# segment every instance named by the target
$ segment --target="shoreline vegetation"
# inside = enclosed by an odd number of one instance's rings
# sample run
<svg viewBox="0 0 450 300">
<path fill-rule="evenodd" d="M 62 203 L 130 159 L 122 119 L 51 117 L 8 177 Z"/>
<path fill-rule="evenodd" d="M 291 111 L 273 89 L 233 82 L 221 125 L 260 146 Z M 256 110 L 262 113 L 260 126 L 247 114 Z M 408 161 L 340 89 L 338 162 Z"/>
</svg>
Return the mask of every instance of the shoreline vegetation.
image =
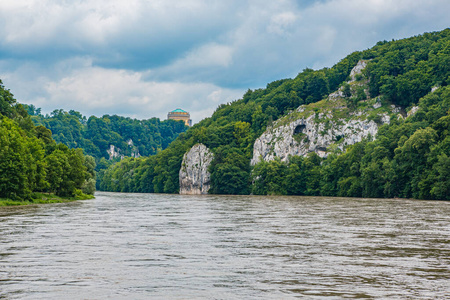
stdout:
<svg viewBox="0 0 450 300">
<path fill-rule="evenodd" d="M 16 200 L 4 198 L 0 198 L 0 207 L 13 206 L 20 206 L 41 204 L 63 203 L 82 200 L 90 200 L 96 197 L 92 195 L 85 194 L 81 192 L 76 193 L 73 197 L 63 197 L 50 193 L 33 193 L 31 199 L 25 200 Z"/>
<path fill-rule="evenodd" d="M 247 91 L 241 99 L 219 105 L 213 114 L 178 135 L 168 127 L 159 133 L 157 141 L 148 148 L 137 144 L 141 136 L 149 137 L 150 131 L 140 130 L 147 125 L 140 121 L 114 116 L 86 119 L 79 112 L 55 110 L 49 118 L 42 116 L 43 123 L 34 123 L 30 113 L 40 118 L 40 109 L 18 103 L 11 92 L 0 83 L 0 198 L 25 200 L 36 199 L 28 202 L 53 201 L 34 194 L 44 192 L 53 193 L 66 200 L 84 193 L 93 195 L 96 190 L 116 192 L 178 194 L 180 190 L 180 172 L 185 154 L 198 144 L 202 144 L 215 156 L 200 177 L 205 178 L 207 170 L 210 186 L 207 194 L 224 195 L 282 195 L 439 200 L 450 200 L 450 27 L 442 31 L 427 33 L 405 39 L 379 42 L 370 49 L 353 52 L 330 68 L 315 70 L 306 68 L 294 78 L 287 78 L 268 83 L 266 87 Z M 2 200 L 10 205 L 26 203 Z M 95 143 L 102 145 L 102 151 L 95 150 Z M 168 145 L 167 135 L 176 138 Z M 43 125 L 53 124 L 51 130 Z M 294 147 L 303 151 L 290 151 Z"/>
<path fill-rule="evenodd" d="M 9 205 L 22 205 L 30 203 L 42 203 L 76 199 L 85 199 L 91 197 L 83 194 L 93 195 L 95 191 L 96 174 L 95 169 L 95 159 L 91 156 L 85 155 L 81 148 L 70 148 L 66 145 L 56 142 L 52 137 L 52 131 L 42 126 L 34 126 L 30 116 L 22 105 L 18 103 L 11 92 L 5 88 L 0 79 L 0 201 L 2 206 Z M 58 196 L 50 196 L 54 194 Z"/>
<path fill-rule="evenodd" d="M 353 52 L 330 68 L 315 70 L 306 68 L 295 77 L 274 81 L 263 88 L 247 91 L 242 98 L 219 106 L 211 117 L 203 119 L 183 133 L 165 149 L 152 156 L 135 158 L 126 158 L 108 167 L 99 180 L 98 190 L 119 192 L 158 193 L 180 193 L 180 170 L 183 166 L 183 156 L 200 142 L 215 156 L 207 168 L 210 185 L 209 194 L 226 194 L 293 195 L 374 198 L 408 198 L 430 200 L 450 200 L 450 28 L 439 32 L 426 33 L 406 39 L 379 42 L 370 49 Z M 257 160 L 264 155 L 267 159 Z M 200 177 L 205 178 L 203 170 Z"/>
</svg>

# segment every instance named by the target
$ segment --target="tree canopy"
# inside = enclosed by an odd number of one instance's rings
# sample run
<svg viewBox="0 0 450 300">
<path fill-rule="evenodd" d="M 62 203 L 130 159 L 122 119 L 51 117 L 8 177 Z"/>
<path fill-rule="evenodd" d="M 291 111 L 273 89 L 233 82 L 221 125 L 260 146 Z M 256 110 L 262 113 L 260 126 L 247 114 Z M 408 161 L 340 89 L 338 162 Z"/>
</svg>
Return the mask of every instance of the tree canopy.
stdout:
<svg viewBox="0 0 450 300">
<path fill-rule="evenodd" d="M 35 126 L 24 107 L 15 100 L 11 92 L 5 88 L 0 79 L 0 198 L 6 198 L 16 200 L 28 200 L 32 198 L 34 192 L 52 192 L 60 196 L 73 196 L 82 190 L 86 193 L 93 194 L 95 189 L 88 185 L 90 179 L 95 179 L 95 164 L 92 159 L 84 155 L 81 149 L 70 149 L 62 144 L 58 144 L 52 138 L 50 130 L 42 126 Z M 88 161 L 90 168 L 85 166 Z"/>
<path fill-rule="evenodd" d="M 369 49 L 352 53 L 332 67 L 318 70 L 305 69 L 292 79 L 282 79 L 268 84 L 264 89 L 248 90 L 241 99 L 219 106 L 210 118 L 206 118 L 183 133 L 166 150 L 149 157 L 125 160 L 108 169 L 101 184 L 103 189 L 114 191 L 178 193 L 178 174 L 183 154 L 196 143 L 203 143 L 216 154 L 210 168 L 212 185 L 210 193 L 239 194 L 245 193 L 382 197 L 411 197 L 431 199 L 448 199 L 448 159 L 450 155 L 448 143 L 448 91 L 450 58 L 450 28 L 439 32 L 429 33 L 397 41 L 381 42 Z M 342 86 L 344 94 L 351 95 L 350 90 L 345 90 L 345 81 L 349 79 L 350 70 L 362 59 L 368 63 L 364 71 L 370 98 L 380 97 L 385 101 L 406 109 L 415 105 L 421 107 L 415 116 L 404 120 L 393 120 L 392 124 L 381 127 L 375 141 L 366 140 L 349 148 L 341 155 L 331 154 L 324 160 L 313 154 L 304 157 L 294 157 L 287 164 L 280 161 L 263 162 L 251 169 L 249 164 L 254 142 L 273 122 L 301 105 L 317 102 Z M 349 97 L 348 105 L 356 105 L 367 98 L 363 88 L 353 97 Z M 441 87 L 437 92 L 430 93 L 432 87 Z M 376 121 L 378 116 L 368 116 Z"/>
</svg>

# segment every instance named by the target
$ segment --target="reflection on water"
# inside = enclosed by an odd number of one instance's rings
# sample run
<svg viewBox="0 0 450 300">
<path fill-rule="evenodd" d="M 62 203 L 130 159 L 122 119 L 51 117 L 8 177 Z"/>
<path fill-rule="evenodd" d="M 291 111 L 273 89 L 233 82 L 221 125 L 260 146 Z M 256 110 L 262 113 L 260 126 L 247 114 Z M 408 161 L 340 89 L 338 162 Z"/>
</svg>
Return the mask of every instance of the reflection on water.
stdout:
<svg viewBox="0 0 450 300">
<path fill-rule="evenodd" d="M 0 298 L 15 299 L 235 299 L 347 298 L 443 298 L 450 295 L 450 202 L 337 198 L 298 197 L 218 196 L 190 196 L 143 194 L 97 193 L 95 200 L 41 206 L 0 208 Z"/>
</svg>

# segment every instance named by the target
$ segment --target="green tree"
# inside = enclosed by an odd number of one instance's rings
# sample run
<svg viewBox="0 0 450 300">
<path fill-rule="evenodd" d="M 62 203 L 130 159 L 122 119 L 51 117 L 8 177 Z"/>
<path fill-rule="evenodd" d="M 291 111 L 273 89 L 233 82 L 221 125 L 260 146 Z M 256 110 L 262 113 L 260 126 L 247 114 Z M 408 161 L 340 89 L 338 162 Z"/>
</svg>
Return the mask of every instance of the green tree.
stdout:
<svg viewBox="0 0 450 300">
<path fill-rule="evenodd" d="M 209 170 L 211 174 L 211 185 L 210 192 L 217 194 L 249 194 L 250 169 L 249 160 L 239 149 L 227 146 L 223 146 L 215 150 L 213 161 L 210 166 Z"/>
<path fill-rule="evenodd" d="M 432 170 L 433 172 L 432 179 L 434 183 L 430 191 L 431 196 L 435 199 L 446 200 L 450 200 L 450 157 L 443 153 L 438 156 L 438 163 L 434 164 Z"/>
<path fill-rule="evenodd" d="M 47 168 L 46 172 L 50 191 L 60 196 L 74 196 L 77 189 L 81 189 L 85 181 L 87 174 L 86 167 L 84 164 L 84 156 L 81 149 L 69 149 L 66 145 L 59 144 L 56 150 L 55 150 L 45 158 Z"/>
<path fill-rule="evenodd" d="M 0 121 L 0 197 L 4 198 L 19 199 L 29 199 L 33 190 L 44 188 L 46 183 L 44 179 L 45 175 L 44 165 L 43 159 L 44 151 L 42 146 L 38 139 L 34 137 L 28 137 L 24 131 L 13 121 L 8 118 L 3 117 Z"/>
</svg>

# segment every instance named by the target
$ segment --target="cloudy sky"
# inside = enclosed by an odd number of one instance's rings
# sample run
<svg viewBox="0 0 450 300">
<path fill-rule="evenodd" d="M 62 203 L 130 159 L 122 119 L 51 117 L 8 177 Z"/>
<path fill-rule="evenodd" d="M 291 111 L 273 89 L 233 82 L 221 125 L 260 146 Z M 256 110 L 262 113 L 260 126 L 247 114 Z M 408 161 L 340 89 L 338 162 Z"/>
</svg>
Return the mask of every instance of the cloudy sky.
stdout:
<svg viewBox="0 0 450 300">
<path fill-rule="evenodd" d="M 94 115 L 115 114 L 143 119 L 154 117 L 166 118 L 167 112 L 179 107 L 190 112 L 194 123 L 210 115 L 219 104 L 239 99 L 247 89 L 259 88 L 274 80 L 294 77 L 306 67 L 315 69 L 332 66 L 351 52 L 371 48 L 377 41 L 405 38 L 426 32 L 442 30 L 449 26 L 450 0 L 206 0 L 0 0 L 0 78 L 21 103 L 33 104 L 45 113 L 61 108 L 67 110 L 74 109 L 86 116 Z"/>
</svg>

